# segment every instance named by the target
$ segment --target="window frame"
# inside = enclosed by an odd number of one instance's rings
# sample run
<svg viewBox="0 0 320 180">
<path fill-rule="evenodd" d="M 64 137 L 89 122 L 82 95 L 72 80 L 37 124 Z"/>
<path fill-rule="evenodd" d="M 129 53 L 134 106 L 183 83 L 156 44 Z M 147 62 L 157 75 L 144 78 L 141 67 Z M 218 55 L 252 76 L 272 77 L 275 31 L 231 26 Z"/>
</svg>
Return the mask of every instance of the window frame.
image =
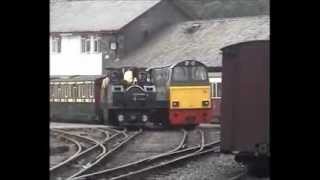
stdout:
<svg viewBox="0 0 320 180">
<path fill-rule="evenodd" d="M 80 50 L 82 54 L 87 54 L 91 53 L 91 37 L 89 36 L 81 36 L 81 40 L 80 44 L 81 42 L 80 46 Z"/>
<path fill-rule="evenodd" d="M 60 52 L 61 54 L 62 41 L 62 37 L 57 35 L 53 36 L 52 35 L 51 42 L 52 49 L 51 47 L 51 52 L 59 54 Z"/>
<path fill-rule="evenodd" d="M 94 36 L 93 39 L 93 47 L 92 50 L 93 48 L 93 53 L 101 53 L 101 37 L 99 36 Z"/>
<path fill-rule="evenodd" d="M 209 78 L 211 91 L 211 98 L 214 99 L 221 99 L 222 97 L 222 79 L 220 78 Z M 221 89 L 219 90 L 218 86 L 220 86 L 217 84 L 220 84 Z M 217 95 L 219 94 L 220 96 Z"/>
</svg>

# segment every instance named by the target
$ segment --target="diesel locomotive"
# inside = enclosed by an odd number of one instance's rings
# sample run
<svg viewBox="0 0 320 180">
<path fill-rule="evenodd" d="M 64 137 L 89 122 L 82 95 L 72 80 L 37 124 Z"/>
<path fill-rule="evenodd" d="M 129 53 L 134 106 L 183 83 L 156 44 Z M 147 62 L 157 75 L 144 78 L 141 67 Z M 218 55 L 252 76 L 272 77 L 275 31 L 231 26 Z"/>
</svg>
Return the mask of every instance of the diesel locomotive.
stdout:
<svg viewBox="0 0 320 180">
<path fill-rule="evenodd" d="M 159 68 L 154 68 L 149 70 L 153 76 L 155 81 L 155 84 L 158 90 L 158 95 L 164 100 L 168 101 L 168 120 L 170 125 L 174 126 L 178 126 L 180 125 L 193 127 L 201 123 L 209 123 L 212 115 L 212 102 L 210 94 L 210 85 L 208 75 L 207 67 L 199 61 L 191 60 L 186 60 L 170 66 Z"/>
</svg>

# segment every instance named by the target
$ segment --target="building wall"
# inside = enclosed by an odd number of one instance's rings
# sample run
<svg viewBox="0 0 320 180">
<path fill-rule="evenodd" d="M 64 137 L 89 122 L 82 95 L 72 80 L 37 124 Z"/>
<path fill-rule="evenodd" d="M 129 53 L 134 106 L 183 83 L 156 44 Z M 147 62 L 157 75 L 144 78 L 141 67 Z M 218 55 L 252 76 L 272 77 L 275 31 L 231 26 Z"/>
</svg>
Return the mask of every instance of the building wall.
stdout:
<svg viewBox="0 0 320 180">
<path fill-rule="evenodd" d="M 171 3 L 166 1 L 163 1 L 157 5 L 141 16 L 134 21 L 130 23 L 125 27 L 124 27 L 122 31 L 124 36 L 124 42 L 125 46 L 123 51 L 124 55 L 129 53 L 137 48 L 142 45 L 145 40 L 148 40 L 148 38 L 145 38 L 145 31 L 148 31 L 148 37 L 150 38 L 153 34 L 157 32 L 163 28 L 169 25 L 188 20 L 191 19 L 184 14 Z"/>
<path fill-rule="evenodd" d="M 91 53 L 81 53 L 81 34 L 71 34 L 73 35 L 63 36 L 62 34 L 61 47 L 61 53 L 56 53 L 52 52 L 52 37 L 50 37 L 50 75 L 98 75 L 102 74 L 102 53 L 97 53 L 93 52 L 93 41 L 91 41 Z M 108 51 L 111 58 L 114 57 L 114 53 L 109 48 L 110 39 L 114 38 L 110 35 L 100 35 L 102 39 L 101 40 L 101 51 L 104 52 Z M 89 34 L 91 37 L 95 34 Z"/>
</svg>

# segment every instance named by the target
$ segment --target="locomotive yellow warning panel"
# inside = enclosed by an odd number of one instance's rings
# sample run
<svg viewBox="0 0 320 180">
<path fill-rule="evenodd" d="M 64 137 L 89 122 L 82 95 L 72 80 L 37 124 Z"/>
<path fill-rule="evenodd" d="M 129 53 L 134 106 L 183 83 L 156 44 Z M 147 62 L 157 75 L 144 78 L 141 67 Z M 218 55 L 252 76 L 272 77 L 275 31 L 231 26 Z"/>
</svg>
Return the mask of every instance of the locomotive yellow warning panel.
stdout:
<svg viewBox="0 0 320 180">
<path fill-rule="evenodd" d="M 211 108 L 210 87 L 211 86 L 172 86 L 168 89 L 170 89 L 170 109 L 196 109 Z"/>
</svg>

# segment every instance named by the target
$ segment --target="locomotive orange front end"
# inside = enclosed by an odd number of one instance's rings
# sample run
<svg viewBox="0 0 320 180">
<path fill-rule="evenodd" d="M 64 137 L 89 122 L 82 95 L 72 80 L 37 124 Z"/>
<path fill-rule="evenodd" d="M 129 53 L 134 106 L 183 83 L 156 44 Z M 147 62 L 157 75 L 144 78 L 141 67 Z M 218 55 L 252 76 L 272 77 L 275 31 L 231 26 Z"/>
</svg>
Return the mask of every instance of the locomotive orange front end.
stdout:
<svg viewBox="0 0 320 180">
<path fill-rule="evenodd" d="M 173 66 L 171 71 L 169 91 L 169 120 L 171 125 L 197 125 L 201 123 L 209 123 L 211 119 L 212 115 L 212 102 L 210 92 L 210 85 L 209 83 L 207 69 L 205 65 L 197 61 L 192 60 L 188 60 L 179 63 Z"/>
<path fill-rule="evenodd" d="M 212 104 L 210 96 L 210 86 L 199 86 L 190 84 L 189 86 L 170 86 L 170 103 L 169 118 L 172 125 L 186 125 L 190 124 L 209 123 L 212 116 Z"/>
</svg>

